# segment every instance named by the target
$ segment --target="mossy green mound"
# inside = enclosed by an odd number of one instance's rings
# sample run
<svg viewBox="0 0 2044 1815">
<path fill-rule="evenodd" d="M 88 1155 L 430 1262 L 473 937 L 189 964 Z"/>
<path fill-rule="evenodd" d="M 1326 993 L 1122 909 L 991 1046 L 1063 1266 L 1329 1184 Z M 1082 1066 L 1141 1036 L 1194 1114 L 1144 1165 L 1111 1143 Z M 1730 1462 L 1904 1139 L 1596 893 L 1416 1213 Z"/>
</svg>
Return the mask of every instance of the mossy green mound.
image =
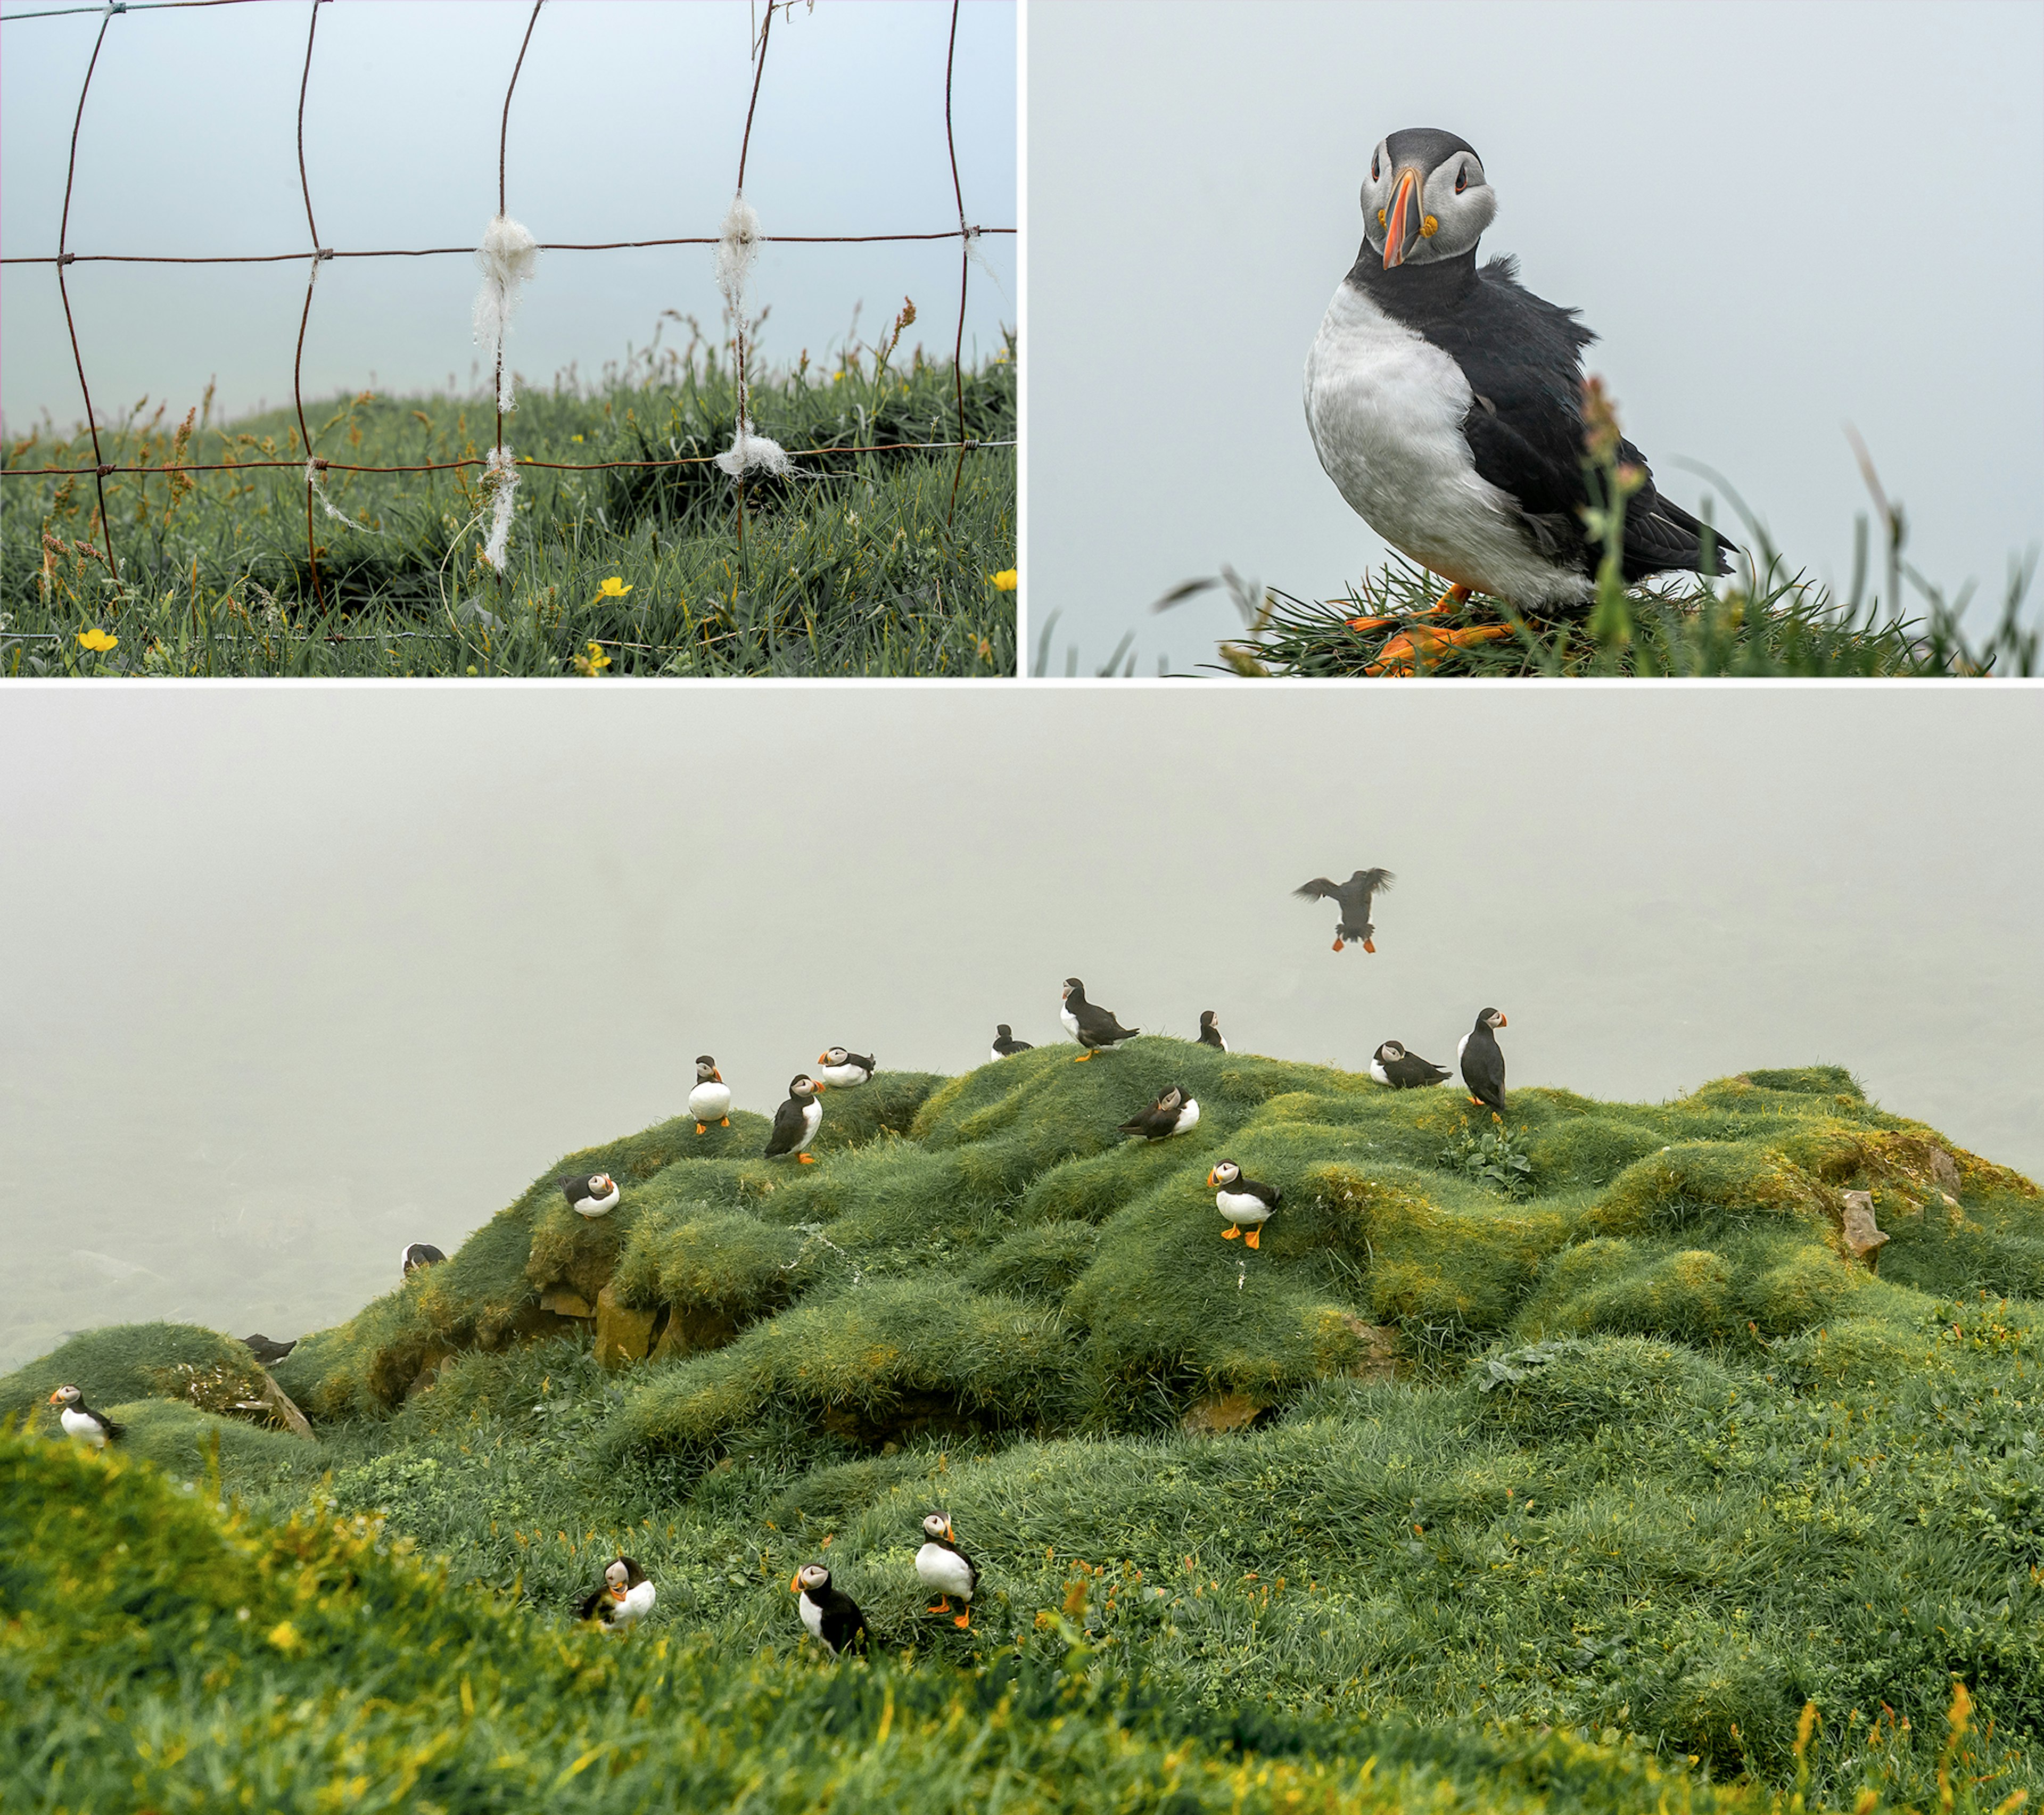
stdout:
<svg viewBox="0 0 2044 1815">
<path fill-rule="evenodd" d="M 195 1326 L 165 1322 L 110 1326 L 72 1337 L 50 1353 L 0 1379 L 0 1418 L 40 1416 L 50 1393 L 62 1384 L 77 1385 L 88 1404 L 110 1413 L 113 1406 L 149 1397 L 186 1397 L 191 1379 L 219 1374 L 237 1379 L 252 1377 L 258 1370 L 253 1357 L 239 1340 Z"/>
</svg>

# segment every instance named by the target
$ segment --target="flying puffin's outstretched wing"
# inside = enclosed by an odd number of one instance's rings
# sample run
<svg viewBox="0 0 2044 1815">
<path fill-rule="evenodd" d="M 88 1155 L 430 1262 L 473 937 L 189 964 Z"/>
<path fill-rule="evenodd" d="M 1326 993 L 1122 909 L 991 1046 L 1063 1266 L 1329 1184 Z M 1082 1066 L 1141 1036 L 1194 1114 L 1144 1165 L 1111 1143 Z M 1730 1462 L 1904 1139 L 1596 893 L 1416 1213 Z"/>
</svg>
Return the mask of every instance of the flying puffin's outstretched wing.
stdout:
<svg viewBox="0 0 2044 1815">
<path fill-rule="evenodd" d="M 1327 898 L 1339 899 L 1339 886 L 1324 877 L 1313 879 L 1292 891 L 1296 898 L 1308 900 Z"/>
</svg>

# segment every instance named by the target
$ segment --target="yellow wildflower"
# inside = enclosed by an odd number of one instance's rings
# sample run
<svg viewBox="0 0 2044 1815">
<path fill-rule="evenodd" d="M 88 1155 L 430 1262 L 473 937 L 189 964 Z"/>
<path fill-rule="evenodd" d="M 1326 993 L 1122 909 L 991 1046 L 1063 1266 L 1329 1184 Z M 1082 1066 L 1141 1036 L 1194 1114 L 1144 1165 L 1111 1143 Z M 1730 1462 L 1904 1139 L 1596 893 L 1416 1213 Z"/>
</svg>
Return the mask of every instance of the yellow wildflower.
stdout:
<svg viewBox="0 0 2044 1815">
<path fill-rule="evenodd" d="M 299 1648 L 303 1641 L 293 1625 L 287 1620 L 273 1627 L 266 1636 L 269 1643 L 276 1648 L 288 1654 Z"/>
<path fill-rule="evenodd" d="M 102 653 L 112 650 L 118 644 L 117 637 L 96 626 L 79 633 L 78 639 L 81 646 L 89 650 Z"/>
<path fill-rule="evenodd" d="M 620 577 L 612 576 L 603 581 L 596 598 L 596 601 L 620 598 L 634 589 L 632 585 L 623 582 Z"/>
<path fill-rule="evenodd" d="M 1017 570 L 1011 568 L 989 576 L 990 582 L 997 589 L 1006 592 L 1016 590 L 1019 584 L 1019 574 Z"/>
<path fill-rule="evenodd" d="M 574 658 L 575 667 L 582 674 L 593 677 L 598 677 L 613 663 L 600 642 L 592 640 L 588 643 L 586 653 Z"/>
</svg>

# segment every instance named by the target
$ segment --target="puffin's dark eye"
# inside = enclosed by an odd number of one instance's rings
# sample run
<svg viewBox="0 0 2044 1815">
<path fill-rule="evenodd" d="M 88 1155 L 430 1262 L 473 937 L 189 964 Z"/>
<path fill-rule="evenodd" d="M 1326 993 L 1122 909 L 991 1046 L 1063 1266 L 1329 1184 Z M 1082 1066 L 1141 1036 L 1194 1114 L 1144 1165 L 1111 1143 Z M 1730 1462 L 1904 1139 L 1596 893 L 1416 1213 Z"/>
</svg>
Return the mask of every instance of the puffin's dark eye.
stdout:
<svg viewBox="0 0 2044 1815">
<path fill-rule="evenodd" d="M 1467 167 L 1464 167 L 1458 171 L 1454 186 L 1455 193 L 1461 194 L 1466 190 L 1468 178 Z"/>
<path fill-rule="evenodd" d="M 1370 176 L 1373 182 L 1379 180 L 1381 171 L 1380 160 L 1378 156 L 1374 154 L 1370 173 Z"/>
</svg>

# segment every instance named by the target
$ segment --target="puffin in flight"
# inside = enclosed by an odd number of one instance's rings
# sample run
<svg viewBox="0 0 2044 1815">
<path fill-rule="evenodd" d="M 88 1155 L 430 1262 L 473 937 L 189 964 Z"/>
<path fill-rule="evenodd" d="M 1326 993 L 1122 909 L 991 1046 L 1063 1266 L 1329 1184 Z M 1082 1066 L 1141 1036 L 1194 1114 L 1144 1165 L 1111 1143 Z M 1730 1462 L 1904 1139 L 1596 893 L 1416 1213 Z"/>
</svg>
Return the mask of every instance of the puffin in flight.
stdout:
<svg viewBox="0 0 2044 1815">
<path fill-rule="evenodd" d="M 832 1046 L 818 1056 L 818 1078 L 832 1088 L 853 1088 L 869 1082 L 877 1066 L 873 1057 L 856 1054 L 841 1046 Z"/>
<path fill-rule="evenodd" d="M 1297 898 L 1308 900 L 1331 898 L 1339 903 L 1340 914 L 1331 950 L 1339 954 L 1347 942 L 1359 942 L 1366 953 L 1374 954 L 1374 927 L 1370 918 L 1373 895 L 1389 889 L 1395 880 L 1393 873 L 1381 868 L 1356 870 L 1345 883 L 1337 884 L 1324 877 L 1314 878 L 1292 892 Z"/>
<path fill-rule="evenodd" d="M 446 1256 L 437 1247 L 428 1243 L 413 1243 L 405 1247 L 401 1254 L 401 1277 L 408 1278 L 416 1271 L 445 1261 Z"/>
<path fill-rule="evenodd" d="M 723 1079 L 713 1055 L 700 1055 L 695 1061 L 697 1081 L 688 1098 L 688 1109 L 695 1119 L 697 1134 L 704 1134 L 712 1122 L 724 1128 L 730 1126 L 728 1115 L 732 1094 Z"/>
<path fill-rule="evenodd" d="M 1200 1020 L 1200 1030 L 1197 1038 L 1199 1042 L 1224 1052 L 1229 1050 L 1225 1039 L 1218 1027 L 1216 1012 L 1212 1010 L 1201 1011 Z"/>
<path fill-rule="evenodd" d="M 1384 1042 L 1374 1053 L 1369 1074 L 1378 1082 L 1399 1090 L 1439 1084 L 1452 1076 L 1447 1069 L 1439 1066 L 1409 1051 L 1396 1040 Z"/>
<path fill-rule="evenodd" d="M 805 1151 L 820 1124 L 821 1108 L 816 1097 L 826 1087 L 806 1075 L 798 1075 L 790 1080 L 789 1097 L 777 1108 L 763 1158 L 793 1155 L 800 1165 L 816 1164 L 814 1157 Z"/>
<path fill-rule="evenodd" d="M 66 1433 L 96 1450 L 125 1436 L 127 1427 L 85 1405 L 80 1389 L 74 1385 L 61 1385 L 51 1394 L 48 1402 L 60 1407 L 60 1422 Z"/>
<path fill-rule="evenodd" d="M 939 1603 L 925 1610 L 932 1613 L 948 1613 L 950 1597 L 957 1596 L 963 1609 L 954 1617 L 954 1624 L 962 1629 L 969 1628 L 971 1602 L 979 1572 L 978 1567 L 958 1545 L 951 1518 L 947 1513 L 932 1513 L 921 1521 L 925 1540 L 914 1558 L 917 1576 L 925 1587 L 940 1594 Z"/>
<path fill-rule="evenodd" d="M 814 1563 L 801 1568 L 791 1581 L 790 1591 L 798 1595 L 798 1610 L 804 1626 L 836 1656 L 850 1649 L 866 1651 L 870 1633 L 860 1610 L 851 1598 L 834 1587 L 829 1569 Z"/>
<path fill-rule="evenodd" d="M 1190 1130 L 1200 1120 L 1199 1104 L 1175 1083 L 1166 1088 L 1153 1105 L 1120 1126 L 1117 1131 L 1156 1142 Z"/>
<path fill-rule="evenodd" d="M 997 1033 L 991 1048 L 991 1057 L 994 1061 L 1025 1050 L 1033 1049 L 1032 1043 L 1013 1038 L 1010 1024 L 1003 1023 L 997 1025 Z"/>
<path fill-rule="evenodd" d="M 1246 1247 L 1253 1249 L 1259 1247 L 1261 1229 L 1282 1200 L 1278 1188 L 1243 1177 L 1237 1164 L 1223 1159 L 1211 1169 L 1206 1183 L 1216 1191 L 1216 1207 L 1229 1221 L 1229 1226 L 1222 1232 L 1224 1240 L 1243 1236 Z"/>
<path fill-rule="evenodd" d="M 1501 1111 L 1504 1107 L 1505 1061 L 1494 1030 L 1507 1026 L 1507 1017 L 1496 1008 L 1487 1007 L 1480 1011 L 1471 1031 L 1458 1042 L 1458 1054 L 1462 1074 L 1472 1103 Z"/>
<path fill-rule="evenodd" d="M 624 1633 L 653 1609 L 657 1591 L 634 1559 L 620 1555 L 607 1564 L 602 1583 L 579 1602 L 577 1616 L 581 1621 L 597 1620 L 605 1632 L 614 1634 Z"/>
<path fill-rule="evenodd" d="M 1419 128 L 1392 132 L 1373 151 L 1361 194 L 1366 240 L 1328 308 L 1305 365 L 1304 402 L 1320 462 L 1348 504 L 1392 545 L 1452 584 L 1433 610 L 1449 609 L 1481 591 L 1535 615 L 1565 612 L 1591 600 L 1602 549 L 1590 539 L 1581 514 L 1593 501 L 1586 481 L 1581 351 L 1596 337 L 1576 322 L 1576 311 L 1547 303 L 1521 286 L 1510 256 L 1477 265 L 1477 242 L 1496 213 L 1497 201 L 1475 150 L 1452 132 Z M 1622 572 L 1627 583 L 1671 570 L 1718 574 L 1739 547 L 1719 535 L 1707 557 L 1699 520 L 1658 493 L 1642 453 L 1620 439 L 1616 459 L 1642 478 L 1624 507 Z"/>
<path fill-rule="evenodd" d="M 601 1217 L 617 1207 L 620 1197 L 620 1188 L 606 1172 L 593 1175 L 568 1176 L 559 1180 L 569 1207 L 586 1218 Z"/>
<path fill-rule="evenodd" d="M 1074 977 L 1066 979 L 1061 990 L 1060 1020 L 1068 1032 L 1085 1049 L 1074 1062 L 1085 1062 L 1098 1050 L 1107 1049 L 1141 1032 L 1141 1029 L 1123 1028 L 1113 1013 L 1087 1001 L 1082 980 Z"/>
</svg>

